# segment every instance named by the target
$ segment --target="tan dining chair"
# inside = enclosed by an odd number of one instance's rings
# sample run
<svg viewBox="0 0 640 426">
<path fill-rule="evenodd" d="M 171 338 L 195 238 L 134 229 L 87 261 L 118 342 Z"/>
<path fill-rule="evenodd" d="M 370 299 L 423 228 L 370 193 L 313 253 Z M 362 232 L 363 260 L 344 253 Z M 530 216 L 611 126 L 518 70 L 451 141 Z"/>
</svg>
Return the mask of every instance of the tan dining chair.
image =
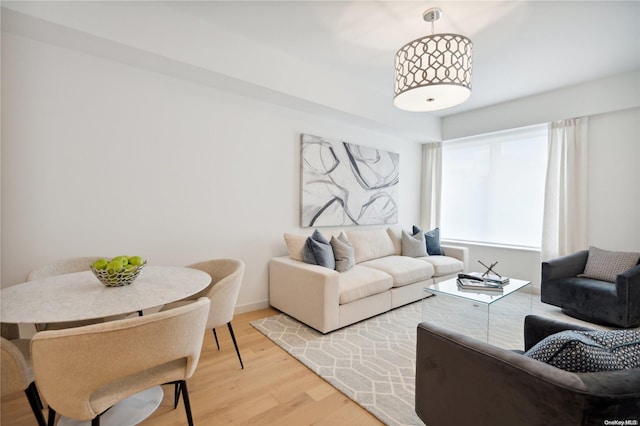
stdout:
<svg viewBox="0 0 640 426">
<path fill-rule="evenodd" d="M 242 370 L 244 367 L 231 322 L 233 318 L 235 309 L 245 270 L 245 265 L 240 259 L 226 258 L 219 258 L 192 264 L 186 266 L 206 272 L 211 276 L 212 280 L 209 286 L 197 294 L 186 299 L 171 303 L 163 306 L 162 310 L 172 309 L 203 297 L 210 299 L 211 303 L 207 324 L 207 329 L 212 329 L 218 351 L 220 348 L 216 328 L 227 324 Z"/>
<path fill-rule="evenodd" d="M 25 281 L 31 281 L 59 275 L 90 270 L 90 265 L 96 260 L 100 259 L 100 257 L 74 257 L 47 264 L 35 269 L 28 273 Z M 63 329 L 104 322 L 104 319 L 93 319 L 91 320 L 84 320 L 53 323 L 39 323 L 35 324 L 36 331 Z"/>
<path fill-rule="evenodd" d="M 85 271 L 89 271 L 92 263 L 101 257 L 87 257 L 76 257 L 65 259 L 41 266 L 28 273 L 27 277 L 27 281 L 30 281 L 70 273 Z"/>
<path fill-rule="evenodd" d="M 140 392 L 158 385 L 178 383 L 183 398 L 189 426 L 193 423 L 186 381 L 193 375 L 199 360 L 210 303 L 207 298 L 201 298 L 191 304 L 167 311 L 103 323 L 61 330 L 53 330 L 36 333 L 31 344 L 33 367 L 40 392 L 49 405 L 49 422 L 52 426 L 57 414 L 80 421 L 92 420 L 92 426 L 100 425 L 100 415 L 118 402 Z"/>
<path fill-rule="evenodd" d="M 3 397 L 20 391 L 24 391 L 37 422 L 38 426 L 46 426 L 46 424 L 42 410 L 42 405 L 34 379 L 34 374 L 30 363 L 29 346 L 29 339 L 19 339 L 18 326 L 15 324 L 8 324 L 2 323 L 2 337 L 0 337 L 0 346 L 1 350 L 0 359 L 1 380 L 0 387 L 0 392 Z"/>
</svg>

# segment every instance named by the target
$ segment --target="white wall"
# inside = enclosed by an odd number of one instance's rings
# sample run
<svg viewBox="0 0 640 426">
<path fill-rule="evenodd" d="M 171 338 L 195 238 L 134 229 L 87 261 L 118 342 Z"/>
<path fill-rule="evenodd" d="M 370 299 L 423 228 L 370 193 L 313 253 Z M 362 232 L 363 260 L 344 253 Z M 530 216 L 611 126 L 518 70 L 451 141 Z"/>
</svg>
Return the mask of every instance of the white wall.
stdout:
<svg viewBox="0 0 640 426">
<path fill-rule="evenodd" d="M 604 113 L 640 107 L 640 70 L 613 76 L 523 98 L 447 117 L 441 121 L 442 140 L 449 140 L 474 135 L 577 117 L 597 115 Z"/>
<path fill-rule="evenodd" d="M 640 107 L 626 110 L 596 115 L 589 117 L 589 146 L 588 237 L 589 243 L 604 249 L 620 251 L 640 251 Z"/>
<path fill-rule="evenodd" d="M 339 120 L 297 111 L 172 77 L 4 32 L 2 45 L 2 287 L 21 282 L 29 270 L 44 263 L 71 256 L 134 254 L 145 256 L 151 264 L 182 265 L 210 258 L 229 256 L 241 258 L 248 266 L 239 302 L 240 311 L 268 305 L 268 259 L 287 253 L 281 234 L 299 230 L 299 134 L 309 133 L 398 152 L 401 163 L 399 213 L 400 224 L 416 223 L 419 208 L 420 146 L 404 139 L 350 124 L 349 119 Z"/>
<path fill-rule="evenodd" d="M 199 81 L 232 92 L 245 93 L 250 92 L 280 103 L 309 104 L 351 115 L 352 119 L 369 121 L 367 125 L 401 130 L 406 137 L 418 142 L 433 141 L 440 136 L 440 118 L 427 114 L 417 114 L 399 110 L 391 101 L 382 103 L 376 101 L 377 96 L 388 91 L 387 87 L 369 87 L 360 76 L 336 72 L 318 63 L 312 63 L 284 53 L 258 39 L 251 38 L 226 29 L 198 16 L 193 15 L 168 2 L 128 1 L 76 1 L 72 2 L 2 1 L 2 26 L 4 31 L 37 39 L 52 44 L 99 56 L 195 81 Z M 217 2 L 216 7 L 223 12 L 232 2 Z"/>
</svg>

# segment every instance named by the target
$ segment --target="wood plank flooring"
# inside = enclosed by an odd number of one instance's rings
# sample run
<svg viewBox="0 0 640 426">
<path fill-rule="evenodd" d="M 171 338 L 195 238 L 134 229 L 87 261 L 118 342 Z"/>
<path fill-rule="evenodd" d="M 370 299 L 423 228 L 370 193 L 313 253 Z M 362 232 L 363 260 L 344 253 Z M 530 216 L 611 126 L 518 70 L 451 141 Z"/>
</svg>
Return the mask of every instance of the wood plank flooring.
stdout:
<svg viewBox="0 0 640 426">
<path fill-rule="evenodd" d="M 196 372 L 188 383 L 195 426 L 218 425 L 355 425 L 383 425 L 380 421 L 334 388 L 272 342 L 250 325 L 251 321 L 276 314 L 275 310 L 265 309 L 238 315 L 234 318 L 233 325 L 245 367 L 242 371 L 226 326 L 217 330 L 221 348 L 217 350 L 211 330 L 205 336 L 202 353 Z M 7 426 L 31 426 L 36 423 L 23 392 L 2 398 L 0 424 Z M 165 397 L 157 411 L 140 425 L 147 426 L 179 426 L 188 424 L 182 402 L 173 410 L 173 386 L 164 386 Z"/>
</svg>

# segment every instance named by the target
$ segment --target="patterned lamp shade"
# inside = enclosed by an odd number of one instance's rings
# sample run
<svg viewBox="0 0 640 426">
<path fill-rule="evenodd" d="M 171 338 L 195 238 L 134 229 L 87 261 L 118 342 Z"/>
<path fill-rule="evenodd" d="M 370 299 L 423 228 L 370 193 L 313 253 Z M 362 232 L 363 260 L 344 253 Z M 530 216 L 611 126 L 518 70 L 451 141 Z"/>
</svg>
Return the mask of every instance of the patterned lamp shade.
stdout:
<svg viewBox="0 0 640 426">
<path fill-rule="evenodd" d="M 468 99 L 471 93 L 472 67 L 472 41 L 466 37 L 456 34 L 433 34 L 410 42 L 399 49 L 395 57 L 395 80 L 394 103 L 398 108 L 409 111 L 433 111 L 448 108 L 460 104 Z"/>
</svg>

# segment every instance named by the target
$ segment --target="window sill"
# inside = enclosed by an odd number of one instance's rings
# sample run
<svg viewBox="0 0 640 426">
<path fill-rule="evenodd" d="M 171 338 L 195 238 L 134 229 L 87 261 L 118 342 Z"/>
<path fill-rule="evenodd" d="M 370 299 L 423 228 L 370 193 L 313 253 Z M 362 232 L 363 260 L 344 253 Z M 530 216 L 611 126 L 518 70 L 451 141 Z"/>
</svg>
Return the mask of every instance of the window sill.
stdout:
<svg viewBox="0 0 640 426">
<path fill-rule="evenodd" d="M 513 245 L 507 245 L 474 241 L 456 240 L 442 239 L 442 244 L 463 245 L 483 247 L 504 249 L 509 250 L 525 251 L 529 252 L 540 253 L 541 249 L 534 247 L 519 246 Z"/>
</svg>

